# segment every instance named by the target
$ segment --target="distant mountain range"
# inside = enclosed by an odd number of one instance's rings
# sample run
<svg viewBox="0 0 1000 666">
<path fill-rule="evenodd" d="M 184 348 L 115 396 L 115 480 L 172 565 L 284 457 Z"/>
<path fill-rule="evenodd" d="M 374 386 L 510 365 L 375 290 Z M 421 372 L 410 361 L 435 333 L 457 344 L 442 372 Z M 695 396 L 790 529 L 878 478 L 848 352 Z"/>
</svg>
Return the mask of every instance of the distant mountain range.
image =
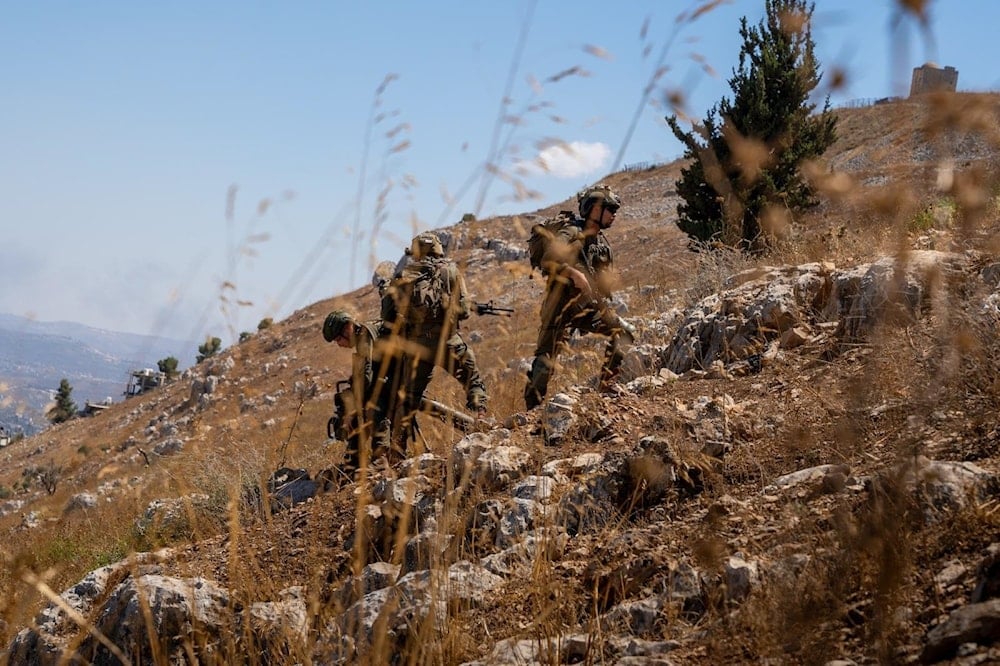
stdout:
<svg viewBox="0 0 1000 666">
<path fill-rule="evenodd" d="M 179 359 L 179 370 L 193 364 L 199 343 L 155 336 L 133 334 L 99 329 L 72 322 L 42 322 L 15 315 L 0 313 L 0 424 L 10 432 L 22 431 L 26 434 L 34 434 L 48 425 L 44 415 L 46 405 L 64 377 L 73 388 L 72 399 L 81 409 L 86 401 L 99 402 L 110 396 L 116 402 L 122 400 L 131 369 L 156 368 L 158 360 L 171 356 Z"/>
</svg>

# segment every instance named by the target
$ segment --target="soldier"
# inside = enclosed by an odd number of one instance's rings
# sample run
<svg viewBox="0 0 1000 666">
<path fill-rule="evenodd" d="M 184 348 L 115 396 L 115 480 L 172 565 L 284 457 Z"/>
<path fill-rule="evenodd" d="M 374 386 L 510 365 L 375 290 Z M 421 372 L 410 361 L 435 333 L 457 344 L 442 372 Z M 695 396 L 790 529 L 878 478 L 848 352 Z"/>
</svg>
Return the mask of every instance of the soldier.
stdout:
<svg viewBox="0 0 1000 666">
<path fill-rule="evenodd" d="M 382 299 L 382 316 L 384 328 L 399 338 L 404 356 L 406 395 L 402 412 L 409 414 L 417 410 L 436 365 L 445 369 L 464 386 L 467 406 L 481 419 L 486 417 L 487 394 L 479 372 L 475 356 L 459 332 L 459 322 L 469 317 L 470 311 L 464 280 L 454 262 L 445 258 L 440 240 L 433 233 L 423 233 L 414 238 L 407 252 L 410 261 L 398 270 Z"/>
<path fill-rule="evenodd" d="M 579 213 L 582 217 L 560 227 L 546 246 L 540 265 L 547 276 L 546 290 L 541 310 L 541 321 L 534 358 L 524 393 L 526 407 L 529 411 L 542 402 L 554 369 L 555 357 L 573 330 L 602 334 L 609 337 L 598 386 L 603 393 L 613 388 L 623 357 L 622 340 L 631 341 L 630 326 L 621 320 L 608 304 L 613 276 L 613 255 L 603 231 L 611 227 L 622 201 L 607 185 L 585 189 L 578 194 Z"/>
<path fill-rule="evenodd" d="M 356 322 L 347 312 L 338 310 L 330 313 L 323 323 L 323 337 L 328 342 L 335 342 L 341 347 L 354 349 L 349 388 L 336 394 L 335 399 L 339 419 L 337 436 L 346 442 L 345 461 L 339 468 L 349 476 L 372 458 L 373 453 L 388 448 L 391 419 L 395 417 L 394 413 L 399 382 L 398 367 L 396 361 L 379 340 L 380 328 L 372 324 Z"/>
</svg>

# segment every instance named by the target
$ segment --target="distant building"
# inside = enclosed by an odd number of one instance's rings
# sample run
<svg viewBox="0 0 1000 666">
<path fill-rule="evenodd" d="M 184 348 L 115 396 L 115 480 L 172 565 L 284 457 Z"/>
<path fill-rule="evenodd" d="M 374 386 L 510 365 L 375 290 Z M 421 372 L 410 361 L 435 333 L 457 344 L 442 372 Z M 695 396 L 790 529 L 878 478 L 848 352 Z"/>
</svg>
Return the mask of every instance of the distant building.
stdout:
<svg viewBox="0 0 1000 666">
<path fill-rule="evenodd" d="M 948 66 L 942 68 L 934 63 L 927 63 L 913 69 L 910 91 L 910 97 L 931 92 L 955 92 L 957 88 L 958 72 L 954 67 Z"/>
<path fill-rule="evenodd" d="M 165 373 L 148 368 L 144 369 L 131 371 L 129 381 L 124 396 L 129 397 L 141 394 L 147 391 L 163 385 L 166 381 L 166 377 Z"/>
<path fill-rule="evenodd" d="M 86 401 L 84 407 L 81 411 L 84 416 L 92 416 L 111 407 L 113 400 L 111 397 L 106 397 L 103 401 L 99 402 Z"/>
</svg>

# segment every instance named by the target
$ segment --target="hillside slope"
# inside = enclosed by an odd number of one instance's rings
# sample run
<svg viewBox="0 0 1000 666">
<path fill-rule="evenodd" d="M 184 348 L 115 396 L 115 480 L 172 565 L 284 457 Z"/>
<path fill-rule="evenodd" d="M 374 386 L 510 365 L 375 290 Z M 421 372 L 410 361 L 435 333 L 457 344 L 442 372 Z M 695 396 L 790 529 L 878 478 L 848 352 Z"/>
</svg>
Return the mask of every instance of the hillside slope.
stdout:
<svg viewBox="0 0 1000 666">
<path fill-rule="evenodd" d="M 545 408 L 523 413 L 523 375 L 534 346 L 542 284 L 518 255 L 533 219 L 562 207 L 442 228 L 475 298 L 515 308 L 512 318 L 477 318 L 465 325 L 489 389 L 496 428 L 467 436 L 428 419 L 423 426 L 425 456 L 371 471 L 371 484 L 331 487 L 293 508 L 268 511 L 267 479 L 278 467 L 303 468 L 314 478 L 338 459 L 343 445 L 325 438 L 334 385 L 348 373 L 349 353 L 321 341 L 320 322 L 334 306 L 368 317 L 377 312 L 377 293 L 369 287 L 310 305 L 186 373 L 180 381 L 88 419 L 69 422 L 3 449 L 0 529 L 6 536 L 0 585 L 8 591 L 1 629 L 13 664 L 72 644 L 95 662 L 114 659 L 96 636 L 52 609 L 37 617 L 40 633 L 27 629 L 47 601 L 44 590 L 66 590 L 98 566 L 124 562 L 76 589 L 68 603 L 105 634 L 132 626 L 116 614 L 137 586 L 195 580 L 227 613 L 198 618 L 186 644 L 205 663 L 340 663 L 356 661 L 414 663 L 816 663 L 929 662 L 982 663 L 1000 658 L 992 627 L 1000 626 L 1000 437 L 996 309 L 1000 99 L 987 95 L 956 95 L 841 111 L 840 138 L 815 173 L 824 202 L 796 221 L 797 234 L 763 259 L 692 253 L 675 225 L 677 163 L 605 178 L 626 202 L 609 236 L 621 269 L 620 304 L 640 330 L 620 395 L 594 392 L 602 341 L 577 338 L 562 361 Z M 131 629 L 135 659 L 165 663 L 167 646 L 141 647 L 143 631 Z M 429 393 L 445 403 L 462 404 L 455 381 L 435 376 Z M 59 479 L 49 495 L 33 480 L 46 468 Z"/>
</svg>

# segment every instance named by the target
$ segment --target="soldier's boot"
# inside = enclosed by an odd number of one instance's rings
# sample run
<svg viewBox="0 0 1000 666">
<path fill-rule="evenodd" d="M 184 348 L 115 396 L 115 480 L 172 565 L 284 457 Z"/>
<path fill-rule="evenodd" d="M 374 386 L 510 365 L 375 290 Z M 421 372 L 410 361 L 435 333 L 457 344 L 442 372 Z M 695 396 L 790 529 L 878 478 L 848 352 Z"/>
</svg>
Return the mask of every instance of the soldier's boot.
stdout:
<svg viewBox="0 0 1000 666">
<path fill-rule="evenodd" d="M 399 426 L 394 433 L 390 431 L 386 447 L 382 451 L 388 463 L 393 465 L 406 459 L 406 454 L 409 442 L 416 439 L 416 428 L 414 415 L 410 414 L 402 419 Z"/>
<path fill-rule="evenodd" d="M 547 391 L 547 386 L 552 373 L 552 364 L 548 357 L 544 356 L 536 356 L 533 361 L 531 369 L 528 374 L 528 381 L 524 390 L 524 395 L 526 410 L 529 411 L 541 404 Z"/>
<path fill-rule="evenodd" d="M 373 434 L 371 460 L 387 455 L 392 446 L 392 427 L 390 419 L 383 419 L 376 427 Z"/>
<path fill-rule="evenodd" d="M 602 367 L 598 384 L 598 392 L 605 394 L 612 394 L 617 393 L 620 389 L 617 380 L 619 373 L 618 367 L 613 369 L 606 367 Z"/>
<path fill-rule="evenodd" d="M 620 369 L 624 359 L 624 353 L 622 349 L 617 334 L 608 343 L 605 349 L 604 362 L 602 366 L 598 384 L 598 390 L 602 393 L 614 393 L 620 390 L 617 380 L 620 373 Z"/>
<path fill-rule="evenodd" d="M 353 481 L 355 473 L 360 466 L 360 454 L 359 450 L 360 440 L 360 435 L 356 432 L 347 437 L 343 461 L 335 467 L 339 477 L 349 482 Z"/>
</svg>

